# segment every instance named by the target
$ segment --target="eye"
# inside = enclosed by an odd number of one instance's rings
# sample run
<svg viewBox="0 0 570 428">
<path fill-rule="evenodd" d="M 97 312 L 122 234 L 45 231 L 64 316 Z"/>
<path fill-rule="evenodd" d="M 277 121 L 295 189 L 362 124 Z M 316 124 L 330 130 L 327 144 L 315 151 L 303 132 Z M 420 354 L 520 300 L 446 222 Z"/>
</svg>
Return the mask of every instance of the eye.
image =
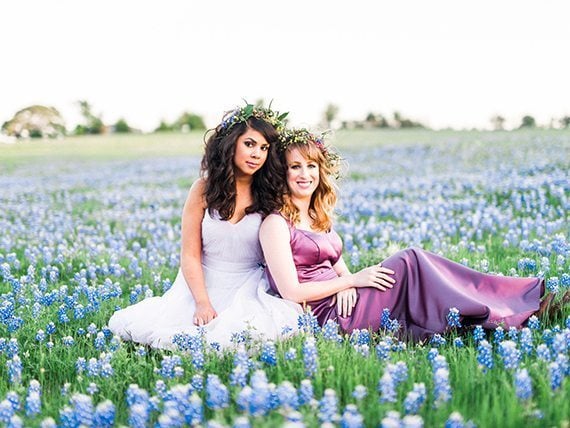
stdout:
<svg viewBox="0 0 570 428">
<path fill-rule="evenodd" d="M 293 165 L 289 167 L 292 169 L 299 169 L 300 167 L 300 165 Z"/>
<path fill-rule="evenodd" d="M 253 141 L 247 140 L 243 143 L 247 146 L 246 147 L 250 148 L 254 146 L 256 144 Z"/>
<path fill-rule="evenodd" d="M 313 163 L 312 163 L 308 165 L 308 168 L 314 169 L 317 168 L 317 165 Z"/>
<path fill-rule="evenodd" d="M 270 146 L 269 145 L 265 145 L 261 147 L 261 150 L 264 151 L 268 151 Z"/>
</svg>

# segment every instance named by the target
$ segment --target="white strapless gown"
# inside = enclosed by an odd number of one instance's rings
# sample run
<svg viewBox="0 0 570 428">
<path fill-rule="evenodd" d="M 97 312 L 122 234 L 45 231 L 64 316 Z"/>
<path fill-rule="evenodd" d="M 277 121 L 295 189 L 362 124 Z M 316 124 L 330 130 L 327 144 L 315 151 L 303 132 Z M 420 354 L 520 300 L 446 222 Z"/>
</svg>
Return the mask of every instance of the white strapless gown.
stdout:
<svg viewBox="0 0 570 428">
<path fill-rule="evenodd" d="M 216 212 L 212 218 L 206 210 L 202 224 L 202 263 L 207 291 L 211 302 L 218 316 L 204 327 L 207 343 L 217 342 L 223 347 L 230 347 L 232 334 L 248 330 L 254 339 L 273 340 L 283 336 L 283 332 L 289 329 L 288 335 L 297 330 L 298 315 L 302 312 L 301 305 L 267 294 L 268 285 L 265 271 L 262 266 L 263 258 L 258 236 L 262 216 L 256 213 L 247 215 L 236 224 L 220 220 Z M 124 339 L 158 348 L 173 349 L 172 338 L 177 333 L 197 334 L 198 329 L 193 323 L 195 301 L 180 269 L 173 285 L 163 296 L 149 298 L 114 313 L 108 323 L 110 330 Z"/>
</svg>

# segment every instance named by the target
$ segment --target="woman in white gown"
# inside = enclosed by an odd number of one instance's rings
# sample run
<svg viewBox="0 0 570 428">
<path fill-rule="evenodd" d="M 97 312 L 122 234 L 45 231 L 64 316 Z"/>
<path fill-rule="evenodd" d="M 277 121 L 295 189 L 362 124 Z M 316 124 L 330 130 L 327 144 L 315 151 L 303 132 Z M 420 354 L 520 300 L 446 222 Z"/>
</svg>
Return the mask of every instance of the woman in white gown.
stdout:
<svg viewBox="0 0 570 428">
<path fill-rule="evenodd" d="M 280 206 L 283 189 L 278 173 L 277 147 L 278 137 L 284 116 L 270 110 L 248 104 L 229 113 L 207 140 L 201 167 L 201 177 L 192 185 L 183 210 L 182 223 L 181 267 L 172 287 L 161 297 L 152 297 L 114 313 L 108 322 L 110 330 L 124 339 L 158 348 L 174 348 L 172 338 L 178 333 L 198 334 L 198 326 L 202 326 L 208 343 L 216 342 L 224 347 L 231 346 L 232 335 L 247 330 L 254 339 L 273 339 L 296 331 L 298 315 L 303 311 L 299 305 L 267 294 L 268 286 L 258 234 L 262 218 Z"/>
</svg>

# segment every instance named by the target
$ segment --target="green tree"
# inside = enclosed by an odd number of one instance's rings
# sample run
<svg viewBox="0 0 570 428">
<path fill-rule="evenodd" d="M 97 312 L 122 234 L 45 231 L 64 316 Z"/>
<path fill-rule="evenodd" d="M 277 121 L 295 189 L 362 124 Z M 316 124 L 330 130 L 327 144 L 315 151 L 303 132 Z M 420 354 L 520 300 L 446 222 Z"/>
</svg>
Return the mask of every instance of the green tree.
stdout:
<svg viewBox="0 0 570 428">
<path fill-rule="evenodd" d="M 168 132 L 173 130 L 173 126 L 169 124 L 164 120 L 161 120 L 161 121 L 159 125 L 154 131 L 155 132 Z"/>
<path fill-rule="evenodd" d="M 570 116 L 563 116 L 563 117 L 559 119 L 560 126 L 564 128 L 566 128 L 570 127 Z"/>
<path fill-rule="evenodd" d="M 536 123 L 535 118 L 529 115 L 525 115 L 522 119 L 521 124 L 519 127 L 520 128 L 532 128 L 536 127 Z"/>
<path fill-rule="evenodd" d="M 327 127 L 330 128 L 332 127 L 332 123 L 336 118 L 338 114 L 339 110 L 339 108 L 336 104 L 329 103 L 326 107 L 323 115 Z"/>
<path fill-rule="evenodd" d="M 132 130 L 124 118 L 121 118 L 114 124 L 113 128 L 115 133 L 128 133 L 132 132 Z"/>
<path fill-rule="evenodd" d="M 184 112 L 176 121 L 173 127 L 178 130 L 181 130 L 187 128 L 190 130 L 202 130 L 206 129 L 205 124 L 201 116 L 188 112 Z"/>
<path fill-rule="evenodd" d="M 490 120 L 494 130 L 503 130 L 504 128 L 505 118 L 502 116 L 497 114 L 497 115 L 492 116 Z"/>
<path fill-rule="evenodd" d="M 79 106 L 81 114 L 85 122 L 76 126 L 74 133 L 78 135 L 89 134 L 100 134 L 105 132 L 105 126 L 101 117 L 101 115 L 96 115 L 92 112 L 92 108 L 90 104 L 85 100 L 79 100 L 77 103 Z"/>
</svg>

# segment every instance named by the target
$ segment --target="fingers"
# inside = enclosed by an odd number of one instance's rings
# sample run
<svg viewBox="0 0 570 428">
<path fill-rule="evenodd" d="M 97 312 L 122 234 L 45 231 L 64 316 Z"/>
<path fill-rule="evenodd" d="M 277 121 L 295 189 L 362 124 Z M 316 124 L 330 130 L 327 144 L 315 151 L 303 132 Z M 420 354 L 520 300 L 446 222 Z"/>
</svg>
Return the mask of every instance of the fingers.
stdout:
<svg viewBox="0 0 570 428">
<path fill-rule="evenodd" d="M 217 313 L 214 311 L 215 312 L 205 314 L 195 315 L 193 319 L 193 324 L 199 326 L 203 326 L 207 324 L 215 318 L 217 317 Z"/>
<path fill-rule="evenodd" d="M 390 269 L 385 267 L 379 266 L 379 271 L 384 273 L 392 275 L 396 272 Z"/>
</svg>

